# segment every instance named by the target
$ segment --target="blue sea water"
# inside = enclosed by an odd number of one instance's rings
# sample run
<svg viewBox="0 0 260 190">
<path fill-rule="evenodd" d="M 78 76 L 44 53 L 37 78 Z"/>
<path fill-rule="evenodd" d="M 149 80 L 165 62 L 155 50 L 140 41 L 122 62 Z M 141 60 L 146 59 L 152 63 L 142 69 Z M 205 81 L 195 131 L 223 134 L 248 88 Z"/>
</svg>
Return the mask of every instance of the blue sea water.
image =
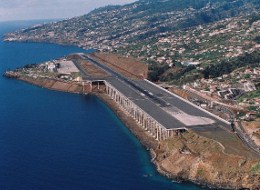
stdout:
<svg viewBox="0 0 260 190">
<path fill-rule="evenodd" d="M 150 161 L 150 157 L 145 149 L 106 105 L 93 96 L 84 96 L 52 91 L 30 85 L 20 81 L 7 79 L 0 76 L 0 190 L 111 190 L 169 190 L 201 190 L 202 188 L 190 183 L 175 183 L 159 175 Z M 60 57 L 70 53 L 85 51 L 78 48 L 39 43 L 9 43 L 0 41 L 0 74 L 9 69 L 14 69 L 30 63 L 37 63 Z M 0 36 L 7 32 L 26 27 L 38 22 L 29 21 L 27 22 L 8 22 L 0 23 Z"/>
</svg>

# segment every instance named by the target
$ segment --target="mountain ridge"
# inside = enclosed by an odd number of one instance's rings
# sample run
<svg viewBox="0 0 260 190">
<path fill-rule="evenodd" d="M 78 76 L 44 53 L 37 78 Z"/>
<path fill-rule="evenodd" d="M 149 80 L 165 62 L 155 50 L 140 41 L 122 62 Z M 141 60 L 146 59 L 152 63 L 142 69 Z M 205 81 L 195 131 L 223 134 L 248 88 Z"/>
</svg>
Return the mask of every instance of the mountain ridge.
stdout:
<svg viewBox="0 0 260 190">
<path fill-rule="evenodd" d="M 97 27 L 99 28 L 114 23 L 113 21 L 117 20 L 116 25 L 122 24 L 121 29 L 125 29 L 125 24 L 133 24 L 137 19 L 143 22 L 138 29 L 148 28 L 157 32 L 163 32 L 183 29 L 201 24 L 205 24 L 236 16 L 243 14 L 243 15 L 251 13 L 259 9 L 260 3 L 256 0 L 233 0 L 229 1 L 221 0 L 216 0 L 212 1 L 208 0 L 202 0 L 198 1 L 192 0 L 182 0 L 184 1 L 177 0 L 173 1 L 151 0 L 141 0 L 130 4 L 119 6 L 107 6 L 96 9 L 87 14 L 51 24 L 43 25 L 47 30 L 51 30 L 52 26 L 57 27 L 58 30 L 64 29 L 66 32 L 70 32 L 69 27 L 66 31 L 67 24 L 72 24 L 78 23 L 76 30 L 78 29 L 78 38 L 82 35 L 80 32 Z M 112 27 L 108 27 L 106 33 L 111 33 L 112 37 L 115 32 L 111 31 Z M 113 22 L 111 23 L 102 22 L 102 19 L 108 19 Z M 178 15 L 178 11 L 182 11 L 184 15 Z M 115 29 L 119 29 L 116 33 L 120 32 L 120 25 Z M 145 35 L 139 35 L 139 38 L 146 37 Z M 64 22 L 64 26 L 56 26 Z M 27 30 L 25 31 L 21 31 L 21 33 L 30 32 Z M 151 36 L 148 32 L 143 32 L 149 36 Z M 181 19 L 176 18 L 176 13 Z M 129 32 L 130 30 L 131 32 L 130 25 L 128 25 Z M 174 22 L 175 18 L 179 21 Z M 41 27 L 33 28 L 35 30 Z M 171 15 L 175 14 L 175 16 Z"/>
<path fill-rule="evenodd" d="M 75 45 L 87 49 L 92 48 L 104 51 L 108 51 L 117 52 L 124 55 L 138 57 L 145 61 L 148 61 L 149 65 L 155 65 L 160 57 L 165 57 L 170 62 L 163 61 L 164 65 L 191 59 L 197 61 L 201 60 L 208 63 L 207 58 L 197 56 L 191 57 L 185 54 L 189 49 L 201 46 L 197 41 L 198 36 L 191 38 L 192 35 L 200 32 L 199 28 L 206 29 L 210 26 L 213 31 L 215 23 L 219 23 L 218 28 L 228 29 L 232 23 L 238 23 L 238 29 L 244 30 L 245 34 L 249 30 L 251 26 L 243 27 L 251 17 L 250 15 L 257 15 L 259 20 L 260 1 L 254 0 L 201 0 L 197 1 L 193 0 L 176 0 L 172 1 L 158 0 L 141 0 L 136 2 L 120 6 L 107 6 L 96 9 L 85 15 L 49 24 L 34 27 L 7 34 L 5 36 L 5 40 L 10 41 L 22 41 L 45 42 L 56 43 L 64 45 Z M 165 38 L 172 39 L 177 37 L 181 38 L 179 33 L 186 33 L 190 31 L 187 38 L 180 40 L 175 44 L 171 42 L 171 46 L 167 47 L 169 52 L 167 56 L 162 50 L 160 53 L 153 51 L 154 55 L 150 55 L 154 48 L 158 48 L 153 46 L 159 38 Z M 250 41 L 257 37 L 257 33 L 246 37 L 245 42 L 250 37 Z M 176 53 L 172 50 L 176 46 L 180 46 Z M 154 56 L 156 58 L 149 62 L 149 58 Z M 144 52 L 143 49 L 148 49 L 144 46 L 152 47 Z M 239 32 L 234 30 L 233 37 Z M 207 35 L 211 35 L 212 31 L 208 31 Z M 249 46 L 244 52 L 249 51 Z M 216 61 L 215 57 L 211 63 Z M 223 47 L 229 44 L 222 44 Z M 219 57 L 224 57 L 222 53 Z M 192 39 L 191 42 L 188 38 Z"/>
</svg>

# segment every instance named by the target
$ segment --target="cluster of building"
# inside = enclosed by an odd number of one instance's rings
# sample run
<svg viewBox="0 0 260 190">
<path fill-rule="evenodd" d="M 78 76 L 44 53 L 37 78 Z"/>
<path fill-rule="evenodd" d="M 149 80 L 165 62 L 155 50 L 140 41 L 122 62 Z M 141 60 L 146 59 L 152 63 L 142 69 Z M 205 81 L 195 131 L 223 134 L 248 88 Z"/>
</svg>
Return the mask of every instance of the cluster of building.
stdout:
<svg viewBox="0 0 260 190">
<path fill-rule="evenodd" d="M 186 88 L 189 87 L 212 99 L 220 102 L 224 102 L 231 105 L 236 105 L 245 110 L 248 110 L 245 115 L 241 116 L 241 119 L 248 120 L 257 119 L 260 109 L 260 98 L 259 94 L 260 86 L 260 66 L 255 68 L 241 68 L 236 70 L 228 75 L 226 74 L 220 77 L 212 79 L 200 79 L 190 83 L 186 84 Z M 247 94 L 252 94 L 248 99 Z"/>
<path fill-rule="evenodd" d="M 92 12 L 87 15 L 55 23 L 48 25 L 38 26 L 15 33 L 8 34 L 5 39 L 11 41 L 15 40 L 22 41 L 44 41 L 74 45 L 88 49 L 91 48 L 121 53 L 122 54 L 137 57 L 145 61 L 152 62 L 158 64 L 166 64 L 170 66 L 177 62 L 190 65 L 186 63 L 194 63 L 203 67 L 209 64 L 219 62 L 223 59 L 235 57 L 247 52 L 252 52 L 260 49 L 260 45 L 253 39 L 258 36 L 260 28 L 260 20 L 250 23 L 250 17 L 237 17 L 226 19 L 206 25 L 201 25 L 184 30 L 171 30 L 170 28 L 176 26 L 191 17 L 199 13 L 199 10 L 189 9 L 182 11 L 163 12 L 159 15 L 155 14 L 143 14 L 143 11 L 137 11 L 134 15 L 137 19 L 129 18 L 132 12 L 138 9 L 138 3 L 134 3 L 126 6 L 114 8 L 105 8 Z M 169 28 L 168 30 L 159 30 L 159 28 Z"/>
<path fill-rule="evenodd" d="M 211 64 L 217 64 L 224 60 L 228 60 L 246 53 L 251 53 L 260 50 L 260 45 L 258 40 L 260 28 L 260 20 L 258 19 L 252 21 L 250 16 L 239 16 L 189 28 L 185 30 L 182 29 L 178 30 L 171 29 L 188 20 L 202 11 L 189 8 L 181 11 L 175 10 L 171 12 L 167 11 L 156 14 L 144 14 L 144 11 L 137 11 L 141 7 L 143 2 L 139 2 L 120 7 L 102 8 L 83 16 L 47 25 L 38 26 L 23 30 L 19 32 L 8 34 L 5 39 L 8 41 L 44 41 L 65 44 L 74 45 L 88 49 L 91 48 L 114 52 L 124 55 L 136 57 L 144 61 L 158 65 L 168 65 L 169 68 L 179 64 L 185 67 L 192 65 L 196 67 L 198 71 L 203 69 Z M 259 87 L 259 68 L 244 68 L 215 79 L 200 79 L 188 85 L 201 92 L 219 100 L 225 100 L 230 101 L 238 98 L 245 93 L 256 91 Z M 73 81 L 75 78 L 71 73 L 79 72 L 63 59 L 62 65 L 58 61 L 48 62 L 40 66 L 43 70 L 47 70 L 44 75 L 48 75 L 56 73 L 58 77 Z M 245 102 L 243 99 L 242 103 L 249 105 L 249 100 Z M 207 7 L 202 8 L 206 10 L 211 7 Z M 254 102 L 258 101 L 257 97 Z M 72 70 L 74 72 L 66 72 Z M 159 30 L 163 28 L 166 30 Z"/>
<path fill-rule="evenodd" d="M 19 69 L 15 70 L 17 71 L 21 74 L 32 78 L 49 78 L 66 80 L 75 81 L 80 81 L 82 80 L 80 76 L 78 68 L 75 66 L 73 62 L 64 58 L 65 59 L 59 59 L 42 63 L 40 64 L 27 65 L 26 67 Z"/>
<path fill-rule="evenodd" d="M 260 21 L 258 21 L 251 23 L 248 18 L 236 17 L 235 18 L 227 19 L 211 24 L 198 26 L 185 31 L 177 31 L 165 34 L 156 41 L 153 39 L 142 42 L 135 42 L 118 51 L 123 53 L 127 51 L 129 55 L 135 56 L 147 61 L 151 61 L 160 64 L 167 64 L 171 67 L 174 62 L 185 63 L 195 63 L 198 67 L 201 63 L 202 67 L 212 63 L 220 62 L 224 59 L 228 59 L 236 57 L 245 53 L 250 53 L 260 49 L 260 44 L 253 40 L 257 37 L 260 29 Z"/>
</svg>

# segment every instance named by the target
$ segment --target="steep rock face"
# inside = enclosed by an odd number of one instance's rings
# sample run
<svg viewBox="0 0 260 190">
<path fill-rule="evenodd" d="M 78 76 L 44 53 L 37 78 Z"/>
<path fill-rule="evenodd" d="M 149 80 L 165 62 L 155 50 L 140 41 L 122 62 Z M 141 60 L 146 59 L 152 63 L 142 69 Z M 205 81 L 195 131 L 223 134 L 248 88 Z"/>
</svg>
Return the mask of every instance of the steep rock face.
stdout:
<svg viewBox="0 0 260 190">
<path fill-rule="evenodd" d="M 255 0 L 238 0 L 234 1 L 214 0 L 201 0 L 197 1 L 193 0 L 176 0 L 172 1 L 150 0 L 142 0 L 134 3 L 123 6 L 110 6 L 97 9 L 83 16 L 70 19 L 50 24 L 37 26 L 14 33 L 8 34 L 5 38 L 10 41 L 14 40 L 23 41 L 43 41 L 62 44 L 76 45 L 81 47 L 107 49 L 118 46 L 122 47 L 136 40 L 141 40 L 165 35 L 169 32 L 203 24 L 205 24 L 240 15 L 245 15 L 254 12 L 258 12 L 260 5 L 259 1 Z"/>
<path fill-rule="evenodd" d="M 166 141 L 160 144 L 159 148 L 155 151 L 157 152 L 156 163 L 161 170 L 165 172 L 171 177 L 179 179 L 190 180 L 201 184 L 205 184 L 217 187 L 232 188 L 240 189 L 241 188 L 259 189 L 260 172 L 259 167 L 260 160 L 257 158 L 248 158 L 236 155 L 227 154 L 219 144 L 215 142 L 200 136 L 191 133 L 187 133 L 172 140 Z"/>
</svg>

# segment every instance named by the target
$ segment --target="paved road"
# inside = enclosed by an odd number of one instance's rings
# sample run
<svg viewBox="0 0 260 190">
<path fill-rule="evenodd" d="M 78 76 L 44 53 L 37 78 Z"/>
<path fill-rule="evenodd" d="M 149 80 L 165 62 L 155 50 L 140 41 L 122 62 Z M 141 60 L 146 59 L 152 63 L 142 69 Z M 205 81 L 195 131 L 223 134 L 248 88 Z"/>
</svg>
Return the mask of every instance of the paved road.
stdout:
<svg viewBox="0 0 260 190">
<path fill-rule="evenodd" d="M 255 144 L 250 137 L 245 131 L 240 121 L 238 121 L 236 126 L 238 127 L 236 128 L 235 128 L 237 136 L 241 139 L 244 143 L 245 144 L 249 147 L 255 152 L 259 155 L 260 155 L 260 147 Z"/>
<path fill-rule="evenodd" d="M 236 122 L 233 128 L 232 129 L 245 145 L 251 149 L 252 151 L 256 153 L 260 156 L 260 147 L 255 144 L 254 142 L 246 132 L 244 129 L 244 128 L 240 121 Z M 217 106 L 215 106 L 215 109 L 218 109 L 225 113 L 229 115 L 230 120 L 232 120 L 232 122 L 235 118 L 235 114 L 231 111 L 229 107 L 228 107 L 223 104 L 218 104 L 218 102 L 217 101 Z M 199 97 L 199 95 L 192 93 L 194 92 L 188 91 L 189 92 L 196 97 L 197 96 L 198 98 L 203 100 L 204 99 L 203 97 Z"/>
<path fill-rule="evenodd" d="M 91 77 L 91 73 L 88 73 L 83 67 L 78 60 L 79 59 L 74 59 L 71 61 L 73 61 L 75 65 L 81 73 L 82 79 L 85 80 L 101 80 L 105 79 L 103 78 L 98 77 L 100 78 L 96 78 L 92 76 Z M 84 59 L 86 58 L 82 56 L 85 54 L 77 54 L 79 55 Z"/>
<path fill-rule="evenodd" d="M 230 125 L 216 118 L 195 106 L 190 104 L 154 85 L 145 80 L 131 80 L 114 71 L 107 66 L 96 61 L 90 57 L 86 55 L 81 54 L 82 58 L 83 58 L 91 62 L 111 75 L 111 77 L 107 77 L 105 80 L 112 84 L 118 90 L 130 99 L 142 109 L 154 118 L 165 127 L 168 129 L 179 128 L 186 128 L 192 129 L 196 131 L 202 131 L 231 130 Z M 187 121 L 188 120 L 193 117 L 194 117 L 195 124 L 189 122 L 185 121 L 185 116 Z M 82 68 L 78 67 L 86 76 L 87 77 L 86 71 Z M 207 120 L 213 121 L 210 124 Z M 193 123 L 193 120 L 189 121 Z"/>
<path fill-rule="evenodd" d="M 131 80 L 114 71 L 107 66 L 96 61 L 92 58 L 84 54 L 79 54 L 82 58 L 87 60 L 101 69 L 108 73 L 111 76 L 104 78 L 94 80 L 105 80 L 111 84 L 127 97 L 160 123 L 167 129 L 177 129 L 182 128 L 191 129 L 195 131 L 229 131 L 233 130 L 230 124 L 203 110 L 197 106 L 187 101 L 182 99 L 175 95 L 145 80 Z M 175 117 L 172 115 L 186 113 L 188 115 L 183 119 L 189 119 L 190 117 L 205 118 L 212 120 L 214 122 L 211 124 L 203 124 L 199 125 L 195 123 L 191 125 L 186 125 L 180 117 Z M 240 130 L 236 129 L 236 133 L 239 138 L 250 148 L 259 155 L 259 148 L 246 137 L 244 133 Z M 75 62 L 76 65 L 83 75 L 83 79 L 89 80 L 94 79 L 83 69 L 79 63 Z M 168 110 L 174 111 L 171 115 Z"/>
</svg>

